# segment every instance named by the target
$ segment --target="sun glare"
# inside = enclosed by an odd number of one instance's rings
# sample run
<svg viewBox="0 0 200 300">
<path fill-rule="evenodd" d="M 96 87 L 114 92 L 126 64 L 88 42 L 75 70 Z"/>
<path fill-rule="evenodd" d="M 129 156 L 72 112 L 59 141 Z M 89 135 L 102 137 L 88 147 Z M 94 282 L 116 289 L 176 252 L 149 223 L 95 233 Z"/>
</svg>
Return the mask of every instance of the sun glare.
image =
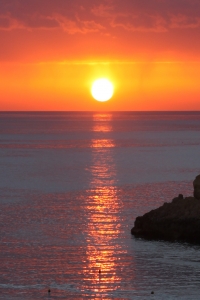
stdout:
<svg viewBox="0 0 200 300">
<path fill-rule="evenodd" d="M 113 85 L 108 79 L 102 78 L 95 81 L 94 82 L 92 86 L 91 91 L 93 98 L 98 101 L 103 102 L 107 101 L 113 96 L 114 90 Z"/>
</svg>

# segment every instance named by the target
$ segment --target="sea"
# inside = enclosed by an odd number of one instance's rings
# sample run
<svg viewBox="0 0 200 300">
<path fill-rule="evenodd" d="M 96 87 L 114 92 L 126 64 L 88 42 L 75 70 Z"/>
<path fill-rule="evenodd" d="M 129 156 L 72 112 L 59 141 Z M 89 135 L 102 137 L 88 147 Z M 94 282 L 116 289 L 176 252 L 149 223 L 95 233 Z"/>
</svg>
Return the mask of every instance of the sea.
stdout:
<svg viewBox="0 0 200 300">
<path fill-rule="evenodd" d="M 0 112 L 0 295 L 0 300 L 27 300 L 52 299 L 133 300 L 172 300 L 176 299 L 189 300 L 200 299 L 200 245 L 159 240 L 145 240 L 131 235 L 131 229 L 134 225 L 135 218 L 172 200 L 181 193 L 184 197 L 193 195 L 193 181 L 200 172 L 200 112 L 188 112 Z"/>
</svg>

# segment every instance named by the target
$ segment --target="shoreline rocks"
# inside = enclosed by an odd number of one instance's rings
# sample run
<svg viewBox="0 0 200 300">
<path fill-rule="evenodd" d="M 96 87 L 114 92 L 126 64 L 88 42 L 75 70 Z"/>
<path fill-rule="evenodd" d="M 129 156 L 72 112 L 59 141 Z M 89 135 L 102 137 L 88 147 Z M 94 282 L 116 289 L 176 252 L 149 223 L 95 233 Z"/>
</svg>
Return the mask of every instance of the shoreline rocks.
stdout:
<svg viewBox="0 0 200 300">
<path fill-rule="evenodd" d="M 200 199 L 200 175 L 198 175 L 193 182 L 194 191 L 193 195 L 196 199 Z"/>
<path fill-rule="evenodd" d="M 141 237 L 153 239 L 176 240 L 181 240 L 189 242 L 194 242 L 200 243 L 200 174 L 194 181 L 194 193 L 195 197 L 188 197 L 184 198 L 182 194 L 175 198 L 169 203 L 164 203 L 162 206 L 147 213 L 142 216 L 137 217 L 135 221 L 134 226 L 131 230 L 132 234 L 137 237 Z"/>
</svg>

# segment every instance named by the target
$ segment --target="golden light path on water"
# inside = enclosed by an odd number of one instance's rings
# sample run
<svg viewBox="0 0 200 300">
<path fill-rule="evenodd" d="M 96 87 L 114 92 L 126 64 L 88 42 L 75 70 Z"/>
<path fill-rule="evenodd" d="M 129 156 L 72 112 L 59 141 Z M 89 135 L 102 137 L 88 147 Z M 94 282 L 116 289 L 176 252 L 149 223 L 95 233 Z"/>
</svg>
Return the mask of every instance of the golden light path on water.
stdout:
<svg viewBox="0 0 200 300">
<path fill-rule="evenodd" d="M 89 202 L 87 206 L 88 214 L 88 237 L 86 254 L 89 262 L 88 268 L 90 273 L 90 278 L 85 278 L 88 282 L 88 290 L 92 288 L 98 300 L 102 294 L 110 291 L 119 289 L 122 278 L 122 272 L 118 269 L 123 268 L 120 262 L 120 254 L 126 255 L 125 251 L 120 245 L 115 242 L 119 236 L 121 228 L 120 211 L 120 200 L 118 197 L 116 188 L 117 178 L 117 172 L 115 163 L 112 152 L 112 148 L 116 146 L 113 140 L 109 138 L 97 138 L 92 140 L 91 146 L 92 150 L 92 163 L 90 168 L 91 172 L 91 185 L 92 193 L 89 198 Z M 94 114 L 93 118 L 94 122 L 93 131 L 95 133 L 107 133 L 103 136 L 108 136 L 112 129 L 111 123 L 112 119 L 112 114 Z"/>
</svg>

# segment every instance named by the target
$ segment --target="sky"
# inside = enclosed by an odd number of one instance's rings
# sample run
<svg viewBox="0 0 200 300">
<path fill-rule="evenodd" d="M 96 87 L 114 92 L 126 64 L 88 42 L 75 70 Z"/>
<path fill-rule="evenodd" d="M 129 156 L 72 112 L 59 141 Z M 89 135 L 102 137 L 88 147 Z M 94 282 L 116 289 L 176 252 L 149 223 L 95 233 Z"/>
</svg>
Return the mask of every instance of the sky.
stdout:
<svg viewBox="0 0 200 300">
<path fill-rule="evenodd" d="M 150 110 L 200 110 L 200 0 L 194 0 L 72 0 L 0 0 L 0 111 L 45 111 L 110 111 L 121 110 L 125 111 Z M 101 103 L 93 99 L 90 92 L 92 83 L 99 78 L 107 78 L 113 83 L 115 91 L 111 100 Z"/>
</svg>

